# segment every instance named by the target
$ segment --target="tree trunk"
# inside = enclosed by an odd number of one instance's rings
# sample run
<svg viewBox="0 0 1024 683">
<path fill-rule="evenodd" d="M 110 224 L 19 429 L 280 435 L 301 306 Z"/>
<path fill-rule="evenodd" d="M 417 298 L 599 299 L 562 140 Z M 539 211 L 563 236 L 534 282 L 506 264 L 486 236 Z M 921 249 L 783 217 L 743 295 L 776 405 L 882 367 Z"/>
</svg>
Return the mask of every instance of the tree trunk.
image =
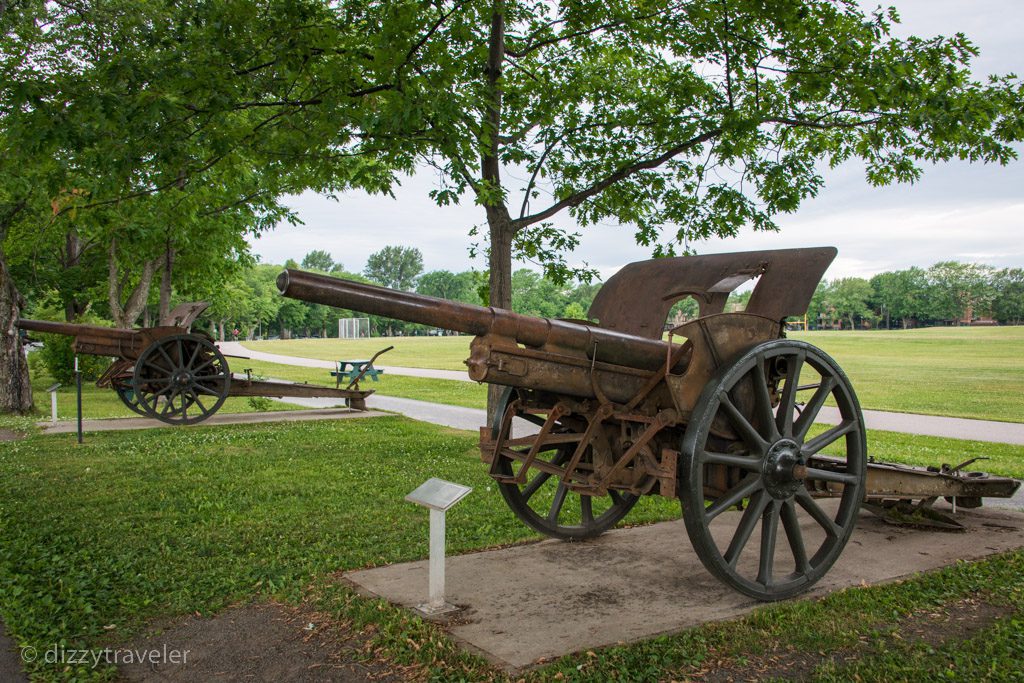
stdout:
<svg viewBox="0 0 1024 683">
<path fill-rule="evenodd" d="M 172 280 L 173 268 L 175 256 L 175 252 L 174 248 L 168 245 L 164 255 L 163 265 L 159 293 L 159 313 L 158 318 L 161 325 L 167 324 L 171 308 Z"/>
<path fill-rule="evenodd" d="M 511 309 L 512 295 L 512 240 L 514 233 L 508 211 L 503 207 L 487 207 L 487 212 L 490 231 L 489 282 L 489 302 L 492 307 Z M 489 383 L 487 398 L 487 414 L 488 424 L 493 424 L 505 387 Z"/>
<path fill-rule="evenodd" d="M 75 229 L 71 228 L 65 236 L 65 248 L 61 266 L 66 269 L 74 268 L 80 265 L 83 251 L 82 242 Z M 79 301 L 72 295 L 65 294 L 65 319 L 69 322 L 75 322 L 85 311 L 87 305 Z"/>
<path fill-rule="evenodd" d="M 33 400 L 27 360 L 21 341 L 19 330 L 16 325 L 24 302 L 7 268 L 2 248 L 3 235 L 0 235 L 0 413 L 12 413 L 25 414 L 34 411 Z"/>
<path fill-rule="evenodd" d="M 126 301 L 122 306 L 121 300 L 125 283 L 120 276 L 120 270 L 118 266 L 116 240 L 112 238 L 108 258 L 108 300 L 113 318 L 117 327 L 125 329 L 132 328 L 145 307 L 151 285 L 157 266 L 157 260 L 145 261 L 143 267 L 139 282 Z"/>
<path fill-rule="evenodd" d="M 224 320 L 220 320 L 218 323 L 218 339 L 221 343 L 225 341 L 225 331 Z"/>
</svg>

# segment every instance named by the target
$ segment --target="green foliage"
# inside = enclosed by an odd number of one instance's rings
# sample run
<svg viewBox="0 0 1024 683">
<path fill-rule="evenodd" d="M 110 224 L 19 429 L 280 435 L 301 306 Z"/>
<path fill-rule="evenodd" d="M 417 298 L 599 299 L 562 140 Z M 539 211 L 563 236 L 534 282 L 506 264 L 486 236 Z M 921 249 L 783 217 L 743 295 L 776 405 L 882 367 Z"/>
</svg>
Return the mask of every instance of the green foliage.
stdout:
<svg viewBox="0 0 1024 683">
<path fill-rule="evenodd" d="M 878 307 L 880 315 L 888 320 L 893 317 L 902 321 L 902 327 L 906 330 L 911 319 L 925 317 L 929 312 L 929 297 L 927 276 L 924 270 L 915 267 L 905 270 L 882 273 L 873 277 L 870 282 L 873 292 L 873 301 Z"/>
<path fill-rule="evenodd" d="M 44 346 L 33 354 L 38 354 L 47 373 L 57 381 L 66 386 L 75 383 L 75 355 L 73 348 L 74 338 L 66 336 L 45 334 L 40 336 Z M 79 369 L 82 375 L 82 382 L 93 381 L 99 378 L 109 365 L 112 359 L 108 358 L 88 355 L 79 355 Z"/>
<path fill-rule="evenodd" d="M 418 277 L 423 271 L 423 264 L 422 253 L 417 248 L 400 246 L 386 246 L 382 249 L 370 255 L 363 273 L 371 281 L 390 288 L 406 291 L 412 290 Z"/>
<path fill-rule="evenodd" d="M 855 319 L 870 316 L 872 312 L 868 305 L 873 292 L 870 283 L 862 278 L 840 278 L 830 283 L 824 298 L 824 305 L 831 312 L 833 316 L 840 319 L 844 318 L 849 321 L 850 329 L 855 329 Z"/>
<path fill-rule="evenodd" d="M 958 321 L 970 314 L 985 315 L 991 313 L 992 302 L 997 294 L 992 284 L 992 267 L 985 265 L 949 261 L 935 264 L 927 272 L 930 289 L 930 315 L 934 318 Z"/>
<path fill-rule="evenodd" d="M 439 270 L 425 273 L 418 278 L 416 289 L 418 293 L 454 301 L 479 304 L 479 299 L 474 287 L 475 279 L 472 271 L 467 271 L 456 274 L 446 270 Z"/>
<path fill-rule="evenodd" d="M 343 266 L 340 262 L 335 262 L 332 257 L 327 251 L 317 249 L 306 254 L 301 263 L 302 268 L 306 270 L 312 270 L 324 273 L 340 272 L 343 271 Z"/>
<path fill-rule="evenodd" d="M 993 312 L 996 318 L 1002 323 L 1017 324 L 1024 322 L 1024 269 L 1018 268 L 1006 268 L 997 272 L 993 284 L 995 292 L 995 299 L 993 305 Z"/>
</svg>

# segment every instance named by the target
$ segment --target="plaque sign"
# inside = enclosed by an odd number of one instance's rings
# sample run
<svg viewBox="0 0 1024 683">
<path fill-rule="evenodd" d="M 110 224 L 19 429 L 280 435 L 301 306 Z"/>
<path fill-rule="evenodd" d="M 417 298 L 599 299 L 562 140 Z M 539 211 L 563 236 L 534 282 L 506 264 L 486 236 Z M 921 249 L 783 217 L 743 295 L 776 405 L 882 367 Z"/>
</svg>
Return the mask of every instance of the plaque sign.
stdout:
<svg viewBox="0 0 1024 683">
<path fill-rule="evenodd" d="M 406 501 L 420 505 L 430 510 L 428 589 L 429 601 L 416 607 L 425 616 L 436 616 L 455 611 L 457 607 L 446 602 L 445 597 L 445 512 L 472 491 L 470 487 L 432 477 L 405 497 Z"/>
<path fill-rule="evenodd" d="M 437 478 L 431 478 L 422 484 L 406 496 L 404 500 L 435 510 L 445 511 L 451 507 L 472 491 L 472 488 Z"/>
</svg>

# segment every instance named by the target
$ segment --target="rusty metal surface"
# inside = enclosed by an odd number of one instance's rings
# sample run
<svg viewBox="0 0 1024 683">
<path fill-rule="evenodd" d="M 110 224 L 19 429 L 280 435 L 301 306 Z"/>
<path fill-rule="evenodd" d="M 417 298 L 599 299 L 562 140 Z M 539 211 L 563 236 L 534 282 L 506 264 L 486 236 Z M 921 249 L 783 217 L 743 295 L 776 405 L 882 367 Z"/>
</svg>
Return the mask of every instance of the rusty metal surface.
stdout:
<svg viewBox="0 0 1024 683">
<path fill-rule="evenodd" d="M 487 335 L 508 340 L 510 344 L 583 357 L 642 370 L 656 370 L 664 362 L 666 343 L 658 339 L 644 339 L 599 327 L 552 319 L 530 317 L 503 309 L 466 304 L 428 296 L 291 269 L 286 269 L 278 278 L 277 285 L 282 294 L 291 298 L 482 336 Z"/>
<path fill-rule="evenodd" d="M 598 292 L 588 314 L 604 328 L 651 339 L 660 339 L 669 311 L 674 303 L 685 296 L 691 296 L 699 303 L 701 317 L 722 312 L 730 293 L 745 282 L 760 275 L 745 312 L 779 321 L 789 316 L 803 315 L 822 276 L 838 252 L 832 247 L 816 248 L 774 250 L 651 259 L 627 265 L 610 278 Z"/>
</svg>

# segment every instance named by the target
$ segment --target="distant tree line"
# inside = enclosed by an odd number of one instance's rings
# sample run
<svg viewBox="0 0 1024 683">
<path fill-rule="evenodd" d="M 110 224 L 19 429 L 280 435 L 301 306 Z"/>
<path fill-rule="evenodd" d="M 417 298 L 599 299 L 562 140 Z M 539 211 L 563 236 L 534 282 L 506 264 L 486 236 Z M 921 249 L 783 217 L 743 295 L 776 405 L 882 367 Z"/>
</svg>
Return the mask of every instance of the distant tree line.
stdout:
<svg viewBox="0 0 1024 683">
<path fill-rule="evenodd" d="M 814 328 L 856 329 L 871 328 L 910 328 L 922 326 L 974 324 L 1021 324 L 1024 320 L 1024 268 L 997 269 L 989 265 L 944 261 L 925 269 L 914 267 L 903 270 L 881 273 L 869 279 L 851 277 L 822 282 L 816 290 L 808 312 L 808 326 Z"/>
</svg>

